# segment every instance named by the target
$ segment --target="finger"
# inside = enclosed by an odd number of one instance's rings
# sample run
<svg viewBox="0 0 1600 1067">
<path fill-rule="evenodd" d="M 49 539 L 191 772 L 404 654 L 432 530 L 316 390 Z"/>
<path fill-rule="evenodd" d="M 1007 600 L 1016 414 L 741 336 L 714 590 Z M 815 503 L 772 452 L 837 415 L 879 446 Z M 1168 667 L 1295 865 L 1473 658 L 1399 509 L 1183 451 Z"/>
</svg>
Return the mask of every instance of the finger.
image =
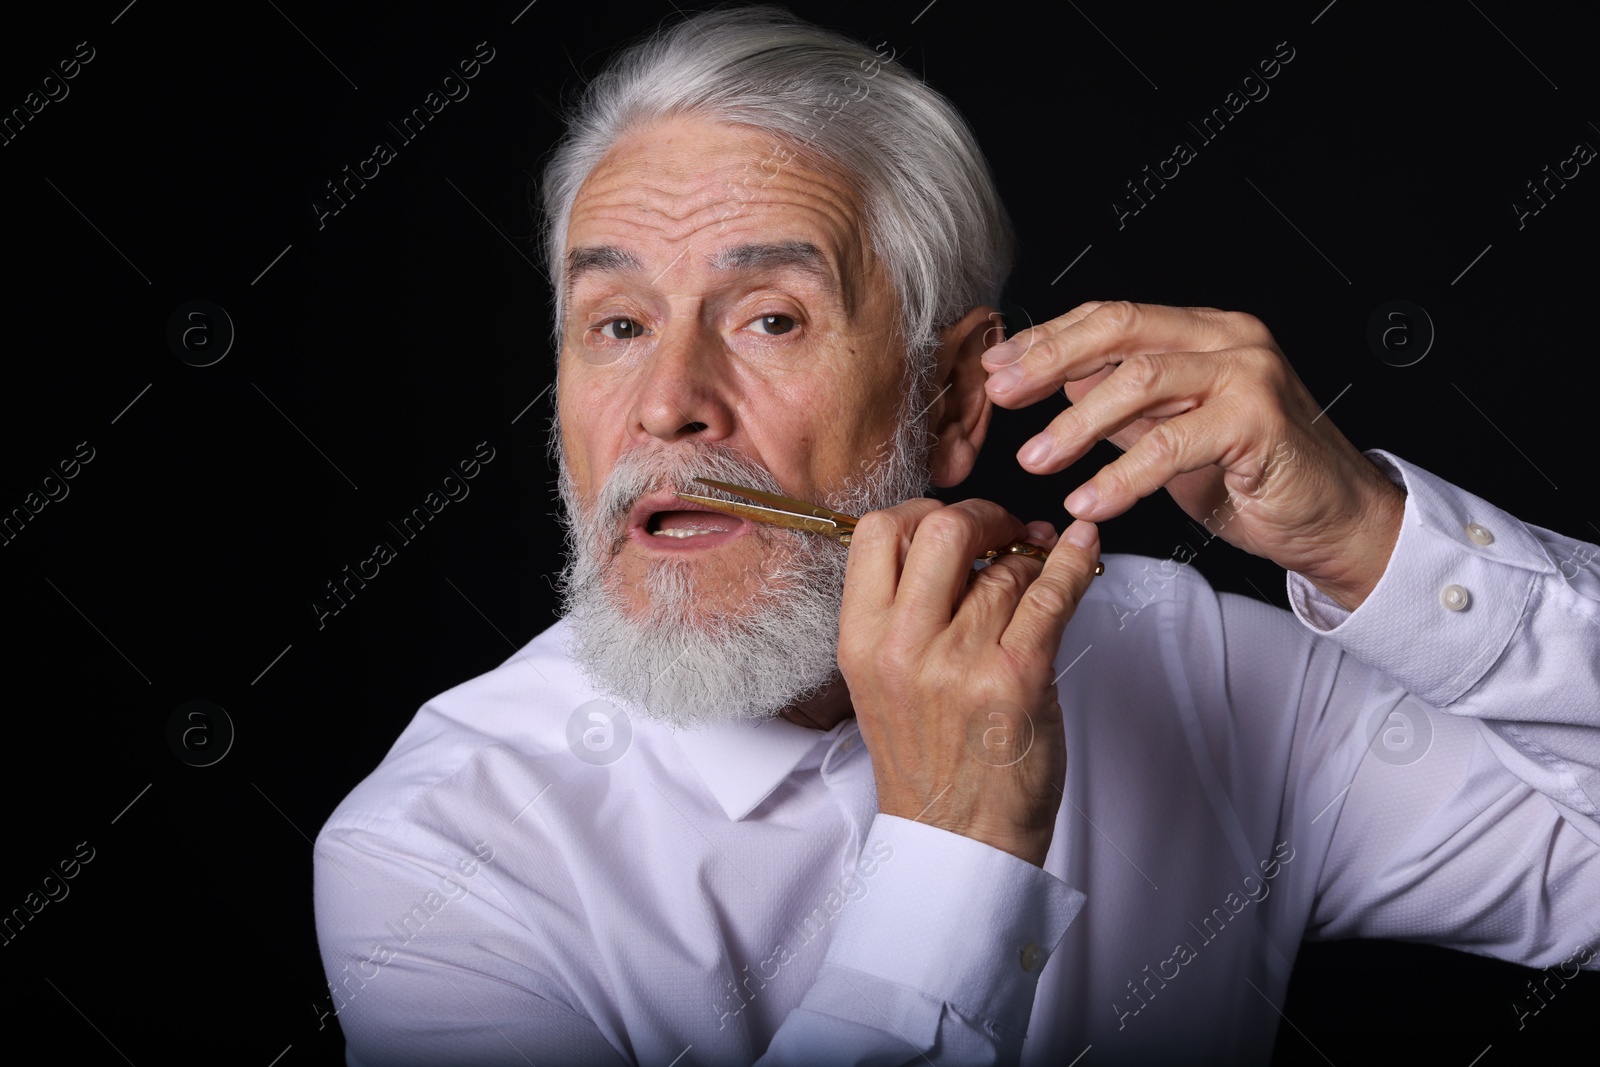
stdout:
<svg viewBox="0 0 1600 1067">
<path fill-rule="evenodd" d="M 1037 579 L 1028 586 L 1000 640 L 1002 646 L 1020 655 L 1041 657 L 1044 663 L 1052 663 L 1060 646 L 1065 627 L 1090 584 L 1099 554 L 1098 530 L 1093 523 L 1079 520 L 1069 526 L 1045 563 Z"/>
<path fill-rule="evenodd" d="M 1068 496 L 1063 505 L 1077 518 L 1099 521 L 1121 514 L 1141 498 L 1150 495 L 1180 475 L 1215 465 L 1231 468 L 1247 460 L 1252 441 L 1260 437 L 1247 429 L 1256 414 L 1233 397 L 1223 397 L 1187 414 L 1163 421 L 1145 433 L 1125 454 L 1106 466 Z"/>
<path fill-rule="evenodd" d="M 989 581 L 1000 580 L 1014 589 L 1006 614 L 1009 615 L 1022 591 L 1036 577 L 1038 568 L 1027 568 L 1019 574 L 1020 581 L 998 578 L 1005 571 L 999 571 L 988 579 L 981 577 L 996 569 L 997 565 L 1011 561 L 1031 560 L 1033 558 L 1019 554 L 1005 554 L 988 563 L 976 566 L 968 575 L 968 592 L 961 602 L 963 610 L 972 598 L 972 587 L 980 588 Z M 1051 524 L 1040 519 L 1026 524 L 1024 541 L 1048 550 L 1052 549 L 1059 541 L 1059 536 Z"/>
<path fill-rule="evenodd" d="M 982 356 L 982 362 L 986 367 L 995 368 L 1014 362 L 1022 357 L 1036 344 L 1080 321 L 1101 305 L 1102 301 L 1089 301 L 1062 315 L 1042 323 L 1020 330 L 1010 338 L 1002 341 L 986 349 Z"/>
<path fill-rule="evenodd" d="M 1017 452 L 1018 462 L 1032 473 L 1054 473 L 1077 461 L 1101 440 L 1109 439 L 1141 418 L 1166 418 L 1184 413 L 1211 400 L 1232 377 L 1232 362 L 1214 353 L 1181 353 L 1138 354 L 1125 360 Z"/>
<path fill-rule="evenodd" d="M 1048 549 L 1053 547 L 1059 540 L 1059 536 L 1051 523 L 1041 520 L 1036 520 L 1026 524 L 1025 528 L 1028 542 Z"/>
<path fill-rule="evenodd" d="M 1044 563 L 1034 558 L 1017 554 L 1006 554 L 973 571 L 967 592 L 956 609 L 950 628 L 969 639 L 988 646 L 998 646 L 1023 596 L 1042 571 Z"/>
<path fill-rule="evenodd" d="M 951 505 L 922 518 L 906 557 L 893 611 L 897 619 L 903 620 L 913 633 L 925 633 L 948 628 L 958 603 L 967 590 L 974 560 L 986 551 L 1019 539 L 1027 532 L 1021 522 L 998 505 L 985 500 L 969 499 Z"/>
<path fill-rule="evenodd" d="M 1033 403 L 1069 382 L 1081 379 L 1137 354 L 1175 350 L 1211 351 L 1232 346 L 1238 341 L 1237 328 L 1228 314 L 1210 309 L 1180 308 L 1115 301 L 1103 303 L 1081 319 L 1030 345 L 1026 357 L 992 373 L 986 384 L 989 397 L 999 406 L 1013 408 Z"/>
<path fill-rule="evenodd" d="M 841 629 L 866 626 L 865 632 L 873 632 L 887 625 L 906 557 L 915 530 L 924 516 L 943 507 L 940 501 L 928 498 L 916 498 L 887 509 L 866 513 L 858 522 L 849 547 L 840 617 Z"/>
</svg>

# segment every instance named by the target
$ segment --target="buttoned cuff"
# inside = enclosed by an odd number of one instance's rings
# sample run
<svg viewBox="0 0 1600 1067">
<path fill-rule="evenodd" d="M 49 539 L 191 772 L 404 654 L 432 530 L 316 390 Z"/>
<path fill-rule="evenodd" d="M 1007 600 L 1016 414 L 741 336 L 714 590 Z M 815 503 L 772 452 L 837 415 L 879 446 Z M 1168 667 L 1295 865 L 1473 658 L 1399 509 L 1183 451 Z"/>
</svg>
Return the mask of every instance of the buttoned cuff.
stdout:
<svg viewBox="0 0 1600 1067">
<path fill-rule="evenodd" d="M 1085 901 L 1085 895 L 1041 868 L 976 840 L 881 812 L 874 818 L 862 856 L 882 856 L 885 845 L 893 853 L 880 861 L 865 898 L 842 912 L 825 961 L 911 988 L 1020 1034 L 1026 1033 L 1040 972 Z"/>
<path fill-rule="evenodd" d="M 1348 652 L 1400 682 L 1409 691 L 1435 707 L 1445 708 L 1471 690 L 1498 660 L 1520 626 L 1538 581 L 1555 570 L 1539 542 L 1516 517 L 1387 452 L 1376 449 L 1365 454 L 1407 492 L 1401 531 L 1386 569 L 1370 595 L 1353 613 L 1342 608 L 1301 575 L 1287 574 L 1289 604 L 1305 625 L 1337 641 Z"/>
</svg>

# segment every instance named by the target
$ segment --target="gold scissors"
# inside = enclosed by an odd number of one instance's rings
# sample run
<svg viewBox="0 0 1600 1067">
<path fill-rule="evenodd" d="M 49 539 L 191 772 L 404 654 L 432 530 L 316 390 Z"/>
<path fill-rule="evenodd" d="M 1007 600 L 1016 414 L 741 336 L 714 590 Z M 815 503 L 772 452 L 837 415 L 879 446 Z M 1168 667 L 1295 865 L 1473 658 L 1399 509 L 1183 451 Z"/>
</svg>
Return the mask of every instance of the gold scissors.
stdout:
<svg viewBox="0 0 1600 1067">
<path fill-rule="evenodd" d="M 816 533 L 831 537 L 843 545 L 849 545 L 858 518 L 800 500 L 730 483 L 697 477 L 694 481 L 761 504 L 746 504 L 695 494 L 676 492 L 676 496 L 740 518 Z M 998 549 L 987 550 L 979 559 L 988 561 L 1007 554 L 1024 555 L 1042 562 L 1049 557 L 1049 549 L 1019 540 Z M 1097 562 L 1094 575 L 1104 574 L 1104 564 Z"/>
</svg>

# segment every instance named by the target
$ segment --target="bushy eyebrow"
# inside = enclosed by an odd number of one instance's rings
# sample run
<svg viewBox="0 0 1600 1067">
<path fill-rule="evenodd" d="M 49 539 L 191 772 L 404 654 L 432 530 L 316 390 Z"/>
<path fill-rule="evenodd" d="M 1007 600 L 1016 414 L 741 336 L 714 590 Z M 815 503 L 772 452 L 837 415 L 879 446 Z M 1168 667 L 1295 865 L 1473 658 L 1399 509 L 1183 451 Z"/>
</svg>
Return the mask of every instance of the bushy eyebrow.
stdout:
<svg viewBox="0 0 1600 1067">
<path fill-rule="evenodd" d="M 852 288 L 834 272 L 826 256 L 814 244 L 797 240 L 784 242 L 745 244 L 722 250 L 710 262 L 714 270 L 732 272 L 743 270 L 795 269 L 813 278 L 827 294 L 842 304 L 846 314 L 853 314 L 855 301 Z"/>
<path fill-rule="evenodd" d="M 578 281 L 584 274 L 594 272 L 642 272 L 642 265 L 631 254 L 613 246 L 589 246 L 570 249 L 567 254 L 566 261 L 565 296 L 570 301 L 571 295 Z"/>
<path fill-rule="evenodd" d="M 826 284 L 833 284 L 834 280 L 823 255 L 813 244 L 801 241 L 775 243 L 747 244 L 724 249 L 712 258 L 711 267 L 718 271 L 731 271 L 787 267 L 796 268 L 814 276 Z"/>
<path fill-rule="evenodd" d="M 712 269 L 719 272 L 732 272 L 762 269 L 793 268 L 812 276 L 832 294 L 840 295 L 840 281 L 835 276 L 822 252 L 813 244 L 803 241 L 744 244 L 721 250 L 709 261 Z M 587 246 L 570 249 L 567 255 L 565 288 L 568 301 L 580 277 L 589 273 L 638 273 L 643 271 L 643 265 L 628 252 L 614 246 Z"/>
</svg>

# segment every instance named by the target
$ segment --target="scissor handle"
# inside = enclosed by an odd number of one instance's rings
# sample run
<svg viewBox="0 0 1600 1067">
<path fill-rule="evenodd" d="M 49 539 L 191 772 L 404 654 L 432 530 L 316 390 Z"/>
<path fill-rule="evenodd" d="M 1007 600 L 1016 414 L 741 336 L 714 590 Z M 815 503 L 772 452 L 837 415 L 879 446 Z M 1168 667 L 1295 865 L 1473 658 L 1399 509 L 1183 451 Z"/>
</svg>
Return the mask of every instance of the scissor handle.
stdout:
<svg viewBox="0 0 1600 1067">
<path fill-rule="evenodd" d="M 1039 546 L 1025 542 L 1014 542 L 1000 549 L 987 551 L 980 559 L 985 560 L 991 560 L 1001 555 L 1008 554 L 1024 555 L 1042 562 L 1046 561 L 1049 554 L 1047 550 Z"/>
<path fill-rule="evenodd" d="M 987 561 L 992 560 L 1001 555 L 1010 554 L 1024 555 L 1042 562 L 1048 558 L 1049 550 L 1037 545 L 1026 542 L 1014 542 L 1000 549 L 987 551 L 980 559 Z M 1098 576 L 1104 574 L 1104 563 L 1097 562 L 1093 573 Z"/>
</svg>

